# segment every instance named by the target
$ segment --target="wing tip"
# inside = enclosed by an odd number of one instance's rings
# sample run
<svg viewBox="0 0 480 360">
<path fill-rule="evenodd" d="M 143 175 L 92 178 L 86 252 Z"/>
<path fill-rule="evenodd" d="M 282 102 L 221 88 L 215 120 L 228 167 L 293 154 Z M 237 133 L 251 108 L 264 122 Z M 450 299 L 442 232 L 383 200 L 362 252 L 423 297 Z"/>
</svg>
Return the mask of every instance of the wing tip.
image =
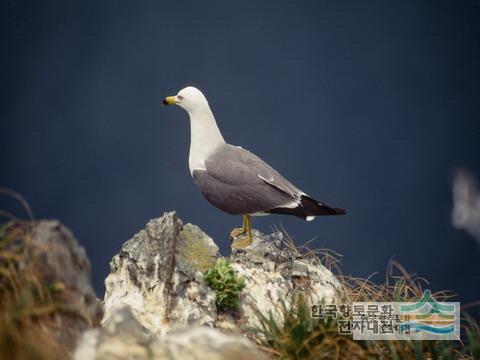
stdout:
<svg viewBox="0 0 480 360">
<path fill-rule="evenodd" d="M 306 215 L 345 215 L 347 211 L 343 208 L 338 208 L 329 206 L 318 201 L 308 196 L 302 196 L 301 205 L 308 209 L 311 213 Z"/>
<path fill-rule="evenodd" d="M 334 208 L 327 205 L 321 203 L 311 198 L 306 196 L 302 196 L 297 206 L 293 207 L 280 207 L 274 208 L 266 212 L 273 213 L 289 215 L 294 215 L 302 218 L 307 221 L 312 221 L 315 217 L 319 216 L 338 215 L 346 215 L 346 209 L 340 208 Z"/>
</svg>

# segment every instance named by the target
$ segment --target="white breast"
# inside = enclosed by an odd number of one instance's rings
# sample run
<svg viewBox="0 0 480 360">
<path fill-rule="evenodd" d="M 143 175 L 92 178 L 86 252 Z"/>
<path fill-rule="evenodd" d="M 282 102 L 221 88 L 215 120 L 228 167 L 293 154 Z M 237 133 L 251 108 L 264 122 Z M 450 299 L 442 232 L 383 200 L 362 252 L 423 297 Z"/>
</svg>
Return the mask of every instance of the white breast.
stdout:
<svg viewBox="0 0 480 360">
<path fill-rule="evenodd" d="M 191 136 L 191 140 L 189 156 L 189 166 L 192 176 L 195 169 L 200 169 L 205 170 L 205 160 L 216 151 L 217 148 L 225 143 L 211 111 L 206 113 L 194 114 L 190 114 Z"/>
</svg>

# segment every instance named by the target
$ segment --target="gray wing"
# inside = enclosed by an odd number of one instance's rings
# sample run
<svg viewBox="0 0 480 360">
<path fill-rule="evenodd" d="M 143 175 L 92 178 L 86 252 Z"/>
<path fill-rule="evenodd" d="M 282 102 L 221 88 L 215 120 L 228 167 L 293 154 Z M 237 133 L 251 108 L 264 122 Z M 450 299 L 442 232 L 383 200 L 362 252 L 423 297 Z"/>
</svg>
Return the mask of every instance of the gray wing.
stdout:
<svg viewBox="0 0 480 360">
<path fill-rule="evenodd" d="M 287 180 L 274 169 L 257 156 L 249 151 L 237 146 L 227 145 L 217 152 L 205 162 L 207 171 L 211 175 L 224 182 L 237 185 L 266 183 L 271 186 L 295 198 L 304 193 Z"/>
<path fill-rule="evenodd" d="M 257 156 L 242 148 L 226 144 L 205 161 L 206 170 L 194 170 L 193 175 L 194 181 L 204 195 L 212 204 L 229 213 L 236 214 L 242 214 L 268 211 L 275 208 L 287 206 L 299 200 L 304 193 L 292 184 Z"/>
</svg>

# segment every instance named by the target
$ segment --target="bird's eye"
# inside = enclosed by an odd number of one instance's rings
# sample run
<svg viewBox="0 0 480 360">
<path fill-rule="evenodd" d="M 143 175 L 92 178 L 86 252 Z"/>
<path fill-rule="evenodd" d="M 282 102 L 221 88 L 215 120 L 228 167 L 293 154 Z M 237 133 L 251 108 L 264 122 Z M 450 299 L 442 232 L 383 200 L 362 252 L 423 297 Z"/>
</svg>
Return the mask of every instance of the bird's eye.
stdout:
<svg viewBox="0 0 480 360">
<path fill-rule="evenodd" d="M 181 101 L 182 99 L 183 101 L 183 96 L 179 95 L 178 94 L 177 99 Z"/>
</svg>

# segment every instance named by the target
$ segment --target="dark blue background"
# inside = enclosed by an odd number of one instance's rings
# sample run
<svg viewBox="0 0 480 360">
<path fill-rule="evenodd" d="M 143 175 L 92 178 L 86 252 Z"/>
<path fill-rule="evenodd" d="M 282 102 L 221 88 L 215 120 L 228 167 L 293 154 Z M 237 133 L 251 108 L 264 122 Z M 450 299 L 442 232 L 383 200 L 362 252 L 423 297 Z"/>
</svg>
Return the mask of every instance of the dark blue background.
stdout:
<svg viewBox="0 0 480 360">
<path fill-rule="evenodd" d="M 343 272 L 364 277 L 379 271 L 375 280 L 382 281 L 388 261 L 393 257 L 411 271 L 429 279 L 432 290 L 449 289 L 459 293 L 462 303 L 480 298 L 479 245 L 466 234 L 452 228 L 450 222 L 452 169 L 464 165 L 480 175 L 480 65 L 480 3 L 476 1 L 272 1 L 268 2 L 150 1 L 2 1 L 1 5 L 0 184 L 21 192 L 29 201 L 37 218 L 59 218 L 70 227 L 87 250 L 93 265 L 93 280 L 101 295 L 110 257 L 151 218 L 175 209 L 184 221 L 198 224 L 221 244 L 223 254 L 228 254 L 228 232 L 242 220 L 222 213 L 206 202 L 192 183 L 188 168 L 189 127 L 186 113 L 181 109 L 160 107 L 160 100 L 189 84 L 205 91 L 226 139 L 258 154 L 301 188 L 321 201 L 349 209 L 346 217 L 320 218 L 309 224 L 295 218 L 273 216 L 254 220 L 254 225 L 265 232 L 282 223 L 299 245 L 315 237 L 314 247 L 327 247 L 343 254 Z M 20 214 L 12 200 L 1 203 Z"/>
</svg>

